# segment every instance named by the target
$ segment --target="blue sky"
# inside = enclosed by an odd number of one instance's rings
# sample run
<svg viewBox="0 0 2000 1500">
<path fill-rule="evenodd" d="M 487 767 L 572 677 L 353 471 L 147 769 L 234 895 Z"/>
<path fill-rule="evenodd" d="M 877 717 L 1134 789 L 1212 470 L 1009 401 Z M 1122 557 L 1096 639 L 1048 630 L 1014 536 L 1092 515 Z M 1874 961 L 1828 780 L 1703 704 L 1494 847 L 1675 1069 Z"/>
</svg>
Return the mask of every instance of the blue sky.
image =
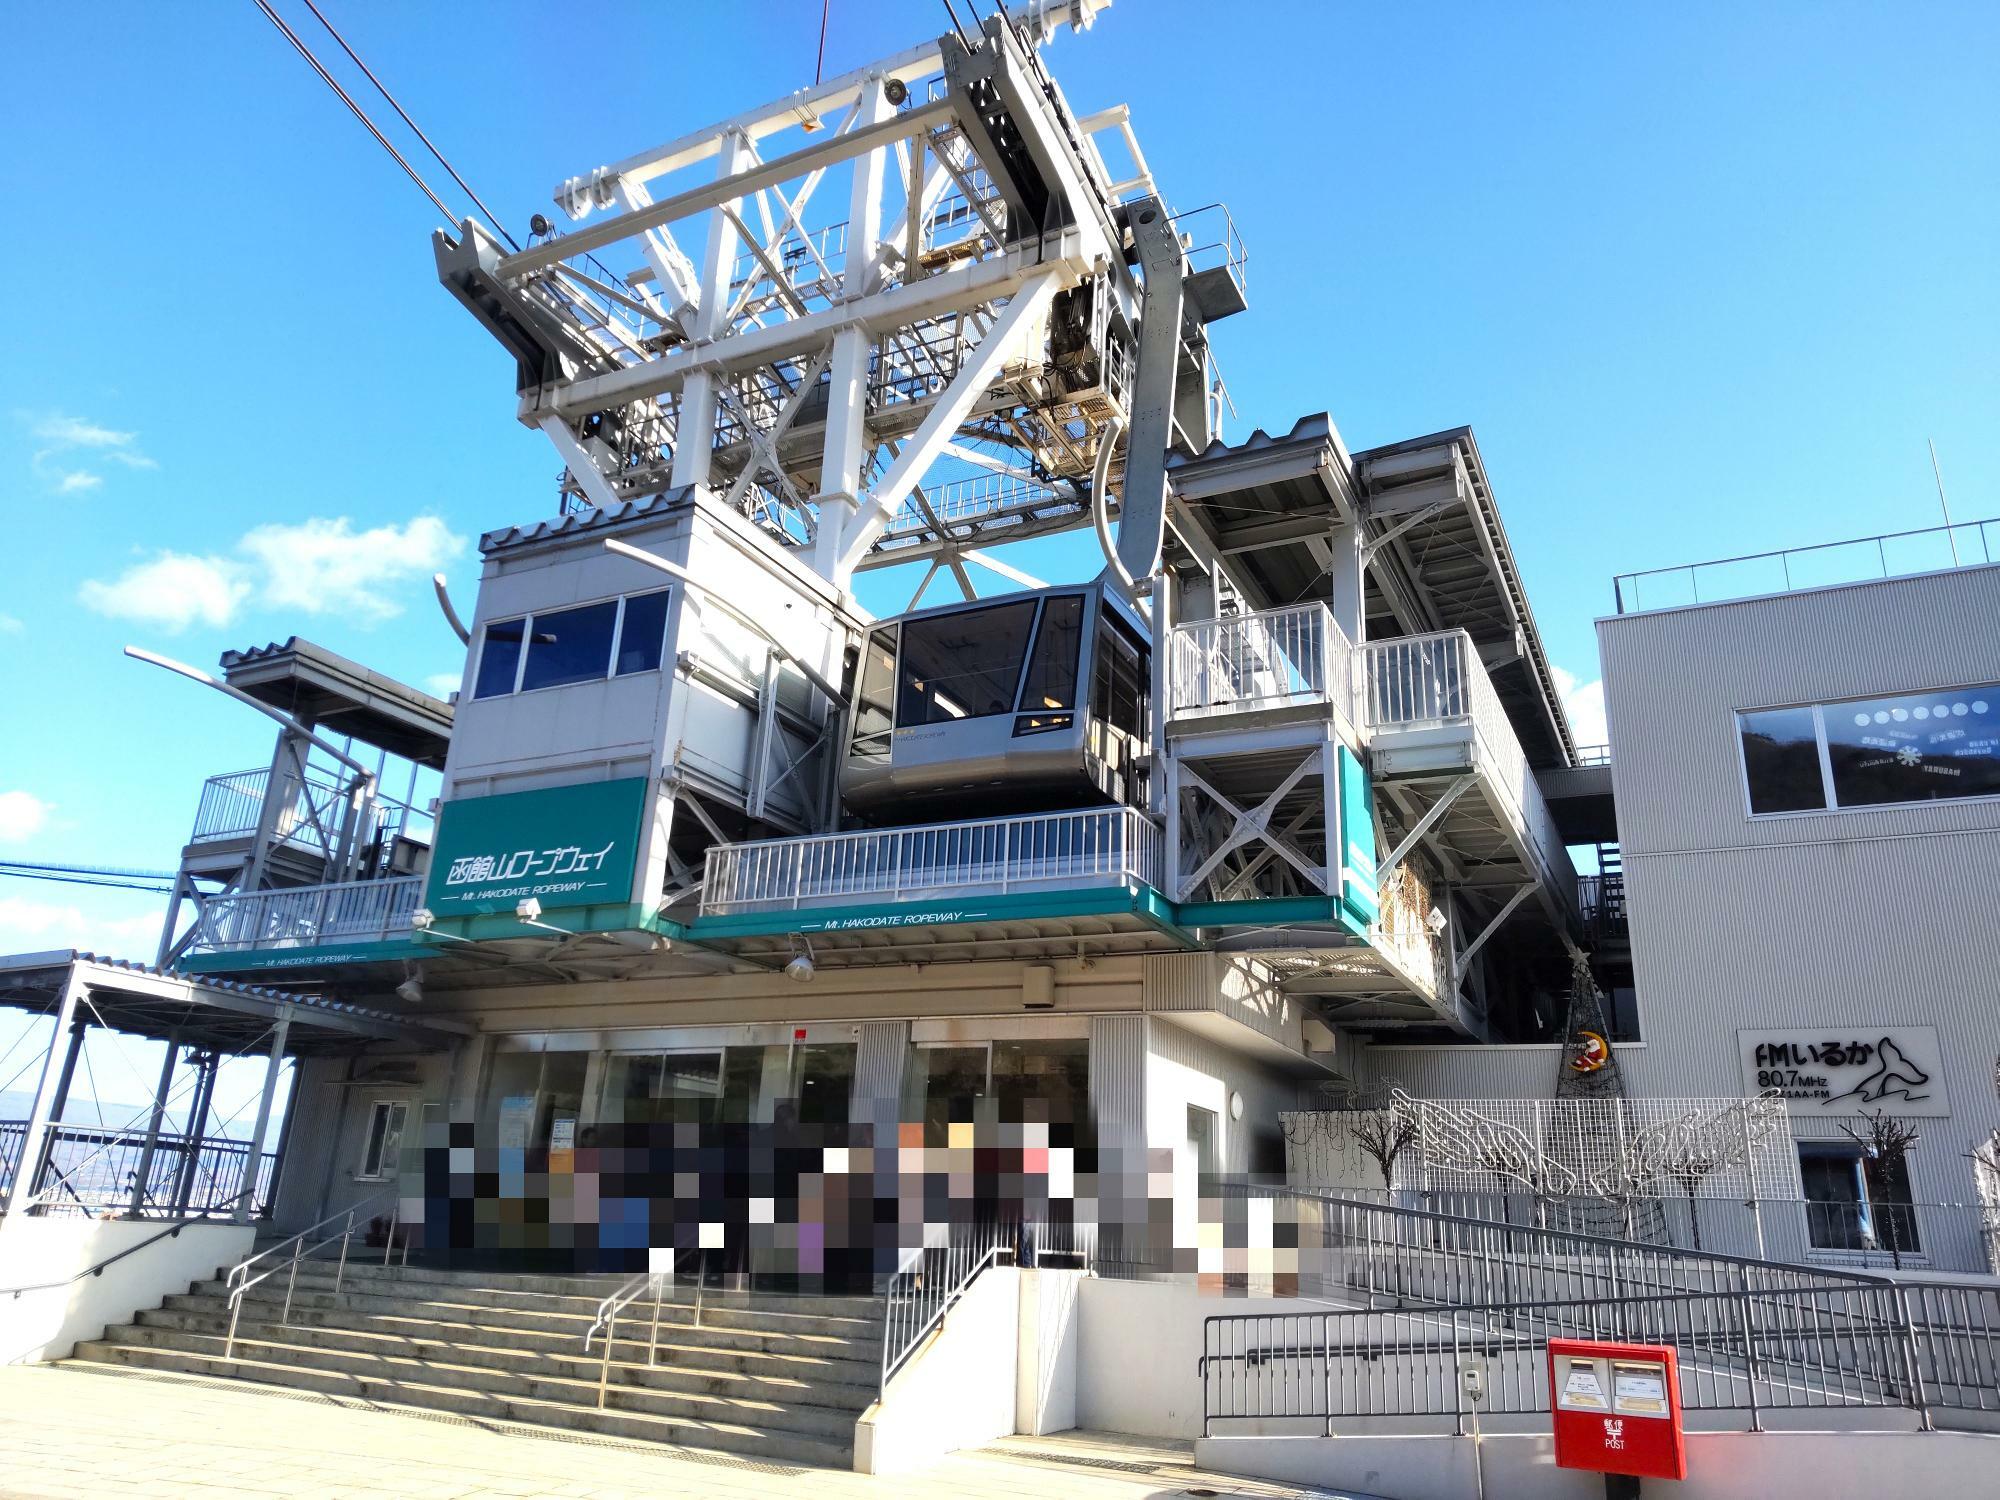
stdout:
<svg viewBox="0 0 2000 1500">
<path fill-rule="evenodd" d="M 1597 677 L 1592 628 L 1620 571 L 1937 522 L 1925 438 L 1935 439 L 1958 518 L 1995 514 L 2000 393 L 2000 112 L 1993 108 L 2000 8 L 1983 5 L 1345 6 L 1118 0 L 1088 36 L 1059 38 L 1048 59 L 1079 111 L 1128 101 L 1155 174 L 1178 207 L 1226 199 L 1248 246 L 1251 311 L 1216 332 L 1242 434 L 1327 409 L 1355 448 L 1469 422 L 1476 430 L 1551 656 L 1583 685 Z M 0 591 L 0 855 L 156 867 L 172 865 L 203 777 L 265 759 L 266 726 L 217 698 L 118 656 L 134 640 L 208 666 L 222 649 L 301 633 L 414 682 L 458 670 L 458 649 L 425 595 L 433 562 L 470 601 L 479 531 L 549 513 L 558 466 L 544 440 L 514 423 L 507 360 L 435 282 L 427 236 L 439 216 L 247 3 L 16 7 L 0 71 L 0 182 L 15 210 L 0 256 L 11 292 L 0 364 L 0 509 L 9 524 Z M 731 5 L 328 4 L 327 12 L 498 212 L 519 227 L 559 180 L 810 82 L 820 7 L 811 0 Z M 0 881 L 0 951 L 77 943 L 150 956 L 147 899 Z M 942 29 L 932 0 L 833 0 L 826 70 L 839 72 Z M 107 618 L 120 596 L 94 587 L 139 567 L 184 620 Z M 1077 541 L 1034 548 L 1024 564 L 1048 576 L 1088 557 Z M 330 61 L 336 51 L 299 3 L 279 3 Z"/>
</svg>

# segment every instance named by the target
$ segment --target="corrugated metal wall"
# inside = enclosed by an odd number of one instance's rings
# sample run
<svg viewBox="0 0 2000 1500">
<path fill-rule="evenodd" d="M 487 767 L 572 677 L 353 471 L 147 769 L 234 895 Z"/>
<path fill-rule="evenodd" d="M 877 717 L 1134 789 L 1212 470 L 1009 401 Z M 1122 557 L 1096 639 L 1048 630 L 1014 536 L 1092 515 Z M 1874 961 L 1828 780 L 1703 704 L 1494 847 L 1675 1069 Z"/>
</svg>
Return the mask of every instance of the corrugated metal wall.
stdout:
<svg viewBox="0 0 2000 1500">
<path fill-rule="evenodd" d="M 882 1123 L 893 1127 L 900 1107 L 903 1075 L 911 1028 L 907 1021 L 866 1022 L 859 1027 L 852 1109 L 855 1121 Z"/>
<path fill-rule="evenodd" d="M 1146 1140 L 1146 1111 L 1147 1021 L 1143 1015 L 1100 1015 L 1091 1020 L 1089 1060 L 1089 1093 L 1099 1139 L 1106 1144 L 1140 1145 Z"/>
<path fill-rule="evenodd" d="M 1910 1157 L 1913 1196 L 1920 1200 L 1969 1203 L 1975 1196 L 1966 1150 L 2000 1126 L 1993 1071 L 2000 1046 L 2000 798 L 1752 820 L 1744 806 L 1736 710 L 2000 681 L 2000 568 L 1982 568 L 1732 604 L 1609 619 L 1599 623 L 1642 1033 L 1648 1045 L 1620 1053 L 1635 1092 L 1658 1096 L 1742 1095 L 1738 1029 L 1936 1027 L 1944 1057 L 1951 1118 L 1919 1121 L 1924 1136 Z"/>
<path fill-rule="evenodd" d="M 1634 856 L 1979 828 L 2000 831 L 2000 801 L 1945 803 L 1751 820 L 1745 814 L 1734 711 L 1863 695 L 1909 692 L 2000 680 L 2000 566 L 1682 610 L 1613 617 L 1599 622 L 1598 631 L 1613 749 L 1612 767 L 1621 845 L 1629 868 Z"/>
</svg>

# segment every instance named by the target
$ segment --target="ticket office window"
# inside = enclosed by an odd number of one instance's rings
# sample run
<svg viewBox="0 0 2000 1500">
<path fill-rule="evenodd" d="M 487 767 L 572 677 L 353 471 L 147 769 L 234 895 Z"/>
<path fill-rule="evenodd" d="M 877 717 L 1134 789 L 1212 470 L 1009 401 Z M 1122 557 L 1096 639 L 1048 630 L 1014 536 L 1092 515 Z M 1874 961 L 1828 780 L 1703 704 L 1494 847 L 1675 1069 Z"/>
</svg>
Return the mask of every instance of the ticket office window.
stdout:
<svg viewBox="0 0 2000 1500">
<path fill-rule="evenodd" d="M 769 1123 L 782 1117 L 802 1123 L 831 1124 L 849 1120 L 856 1048 L 852 1043 L 799 1042 L 611 1054 L 606 1060 L 597 1116 L 600 1125 L 636 1125 L 667 1122 Z"/>
<path fill-rule="evenodd" d="M 558 1121 L 568 1121 L 572 1140 L 583 1101 L 590 1054 L 583 1052 L 501 1052 L 494 1057 L 481 1122 L 487 1139 L 505 1148 L 547 1149 Z"/>
<path fill-rule="evenodd" d="M 977 1100 L 995 1099 L 1001 1121 L 1034 1121 L 1081 1127 L 1088 1119 L 1088 1040 L 1083 1038 L 1001 1039 L 980 1042 L 919 1044 L 911 1048 L 905 1082 L 906 1117 L 921 1118 L 928 1133 L 941 1133 L 952 1120 L 972 1120 Z"/>
</svg>

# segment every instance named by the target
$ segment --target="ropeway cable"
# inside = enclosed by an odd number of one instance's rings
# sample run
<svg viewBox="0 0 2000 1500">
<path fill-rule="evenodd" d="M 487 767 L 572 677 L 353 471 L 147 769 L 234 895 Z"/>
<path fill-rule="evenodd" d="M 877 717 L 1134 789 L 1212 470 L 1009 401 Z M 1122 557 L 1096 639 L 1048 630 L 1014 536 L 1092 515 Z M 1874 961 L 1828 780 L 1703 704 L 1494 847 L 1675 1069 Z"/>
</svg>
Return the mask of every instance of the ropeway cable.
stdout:
<svg viewBox="0 0 2000 1500">
<path fill-rule="evenodd" d="M 387 89 L 312 0 L 304 0 L 307 7 L 409 128 L 511 247 L 517 252 L 521 248 L 505 227 Z"/>
<path fill-rule="evenodd" d="M 457 216 L 432 189 L 340 84 L 317 59 L 311 51 L 266 0 L 252 0 L 287 39 L 327 85 L 343 102 L 383 148 L 449 221 L 456 221 Z"/>
</svg>

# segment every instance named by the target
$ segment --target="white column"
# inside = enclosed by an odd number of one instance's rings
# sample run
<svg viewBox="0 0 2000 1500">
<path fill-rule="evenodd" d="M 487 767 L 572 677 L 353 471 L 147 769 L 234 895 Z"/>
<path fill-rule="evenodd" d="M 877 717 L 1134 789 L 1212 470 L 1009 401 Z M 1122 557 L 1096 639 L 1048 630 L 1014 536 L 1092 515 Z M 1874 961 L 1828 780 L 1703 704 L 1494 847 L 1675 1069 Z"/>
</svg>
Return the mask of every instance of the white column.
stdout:
<svg viewBox="0 0 2000 1500">
<path fill-rule="evenodd" d="M 57 1058 L 64 1039 L 70 1032 L 85 985 L 73 968 L 64 988 L 53 1031 L 31 1108 L 14 1176 L 8 1190 L 4 1212 L 11 1214 L 32 1204 L 33 1179 L 38 1171 L 61 1070 Z"/>
<path fill-rule="evenodd" d="M 146 1204 L 146 1189 L 149 1184 L 151 1167 L 156 1154 L 159 1134 L 162 1128 L 173 1075 L 179 1054 L 179 1032 L 174 1030 L 166 1039 L 162 1069 L 156 1087 L 147 1133 L 135 1175 L 130 1211 L 135 1215 L 143 1214 Z"/>
<path fill-rule="evenodd" d="M 252 1214 L 263 1146 L 272 1109 L 278 1076 L 282 1066 L 290 1019 L 289 1009 L 281 1009 L 278 1014 L 268 1058 L 266 1074 L 247 1154 L 242 1194 L 237 1201 L 233 1217 L 236 1223 L 247 1223 Z"/>
<path fill-rule="evenodd" d="M 671 477 L 675 486 L 708 484 L 716 418 L 718 376 L 708 369 L 696 369 L 683 382 Z M 700 269 L 700 303 L 690 332 L 698 349 L 722 335 L 729 308 L 731 277 L 740 239 L 729 215 L 718 208 L 712 211 Z M 727 179 L 747 169 L 751 158 L 751 149 L 739 130 L 730 131 L 717 155 L 719 179 Z"/>
<path fill-rule="evenodd" d="M 868 451 L 865 423 L 871 337 L 857 322 L 841 329 L 835 335 L 830 371 L 831 382 L 823 451 L 814 565 L 822 576 L 832 577 L 859 506 L 859 486 Z M 842 288 L 843 302 L 851 308 L 878 290 L 883 189 L 888 148 L 884 146 L 854 160 Z M 880 77 L 868 80 L 856 102 L 853 128 L 872 126 L 892 114 Z"/>
</svg>

